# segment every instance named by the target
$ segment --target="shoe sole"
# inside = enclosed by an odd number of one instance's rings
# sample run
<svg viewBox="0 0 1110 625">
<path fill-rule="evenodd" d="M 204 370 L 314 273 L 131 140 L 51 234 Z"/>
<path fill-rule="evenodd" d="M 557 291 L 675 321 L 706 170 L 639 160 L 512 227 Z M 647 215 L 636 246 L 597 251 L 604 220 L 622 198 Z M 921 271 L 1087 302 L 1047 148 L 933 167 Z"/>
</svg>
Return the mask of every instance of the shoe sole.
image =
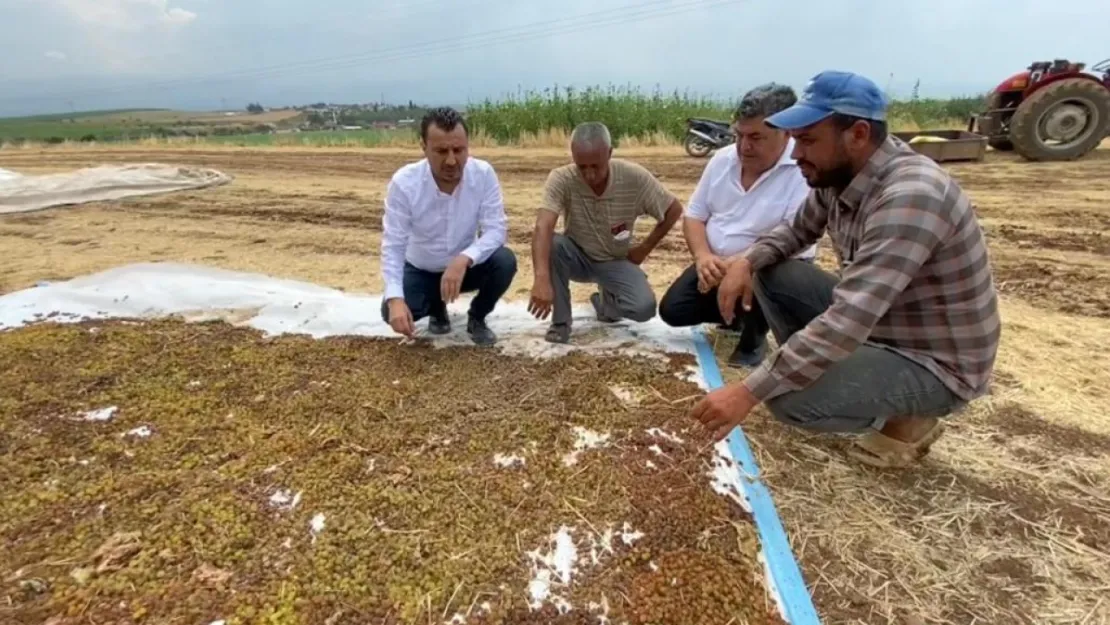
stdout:
<svg viewBox="0 0 1110 625">
<path fill-rule="evenodd" d="M 475 339 L 474 335 L 468 333 L 472 342 L 479 346 L 490 346 L 496 344 L 497 340 L 496 338 L 485 340 L 481 340 Z"/>
</svg>

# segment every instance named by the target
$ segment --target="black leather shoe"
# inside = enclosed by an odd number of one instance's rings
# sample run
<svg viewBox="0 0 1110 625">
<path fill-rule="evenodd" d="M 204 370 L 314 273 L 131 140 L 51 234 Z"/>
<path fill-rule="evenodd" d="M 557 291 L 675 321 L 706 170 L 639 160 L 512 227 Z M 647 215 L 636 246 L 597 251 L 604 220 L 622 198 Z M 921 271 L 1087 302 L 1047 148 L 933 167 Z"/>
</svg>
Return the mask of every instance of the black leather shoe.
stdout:
<svg viewBox="0 0 1110 625">
<path fill-rule="evenodd" d="M 430 333 L 437 335 L 441 335 L 449 333 L 451 329 L 451 323 L 446 311 L 441 315 L 433 315 L 429 317 L 429 321 L 428 328 Z"/>
<path fill-rule="evenodd" d="M 467 331 L 474 343 L 482 346 L 493 345 L 498 340 L 493 331 L 487 326 L 484 320 L 468 318 Z"/>
<path fill-rule="evenodd" d="M 739 344 L 728 359 L 728 366 L 735 368 L 753 368 L 761 364 L 765 356 L 766 348 L 766 340 L 759 343 L 754 349 L 743 350 Z"/>
</svg>

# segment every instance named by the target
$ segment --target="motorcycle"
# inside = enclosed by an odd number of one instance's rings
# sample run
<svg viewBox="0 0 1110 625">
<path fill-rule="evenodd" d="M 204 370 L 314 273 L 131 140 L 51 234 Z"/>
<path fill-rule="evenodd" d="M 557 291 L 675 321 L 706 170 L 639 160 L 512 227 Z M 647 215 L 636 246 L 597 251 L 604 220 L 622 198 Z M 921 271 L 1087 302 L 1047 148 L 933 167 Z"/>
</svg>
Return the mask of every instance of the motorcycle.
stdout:
<svg viewBox="0 0 1110 625">
<path fill-rule="evenodd" d="M 687 132 L 684 142 L 684 148 L 689 155 L 698 158 L 705 157 L 715 150 L 732 144 L 735 140 L 729 123 L 705 118 L 687 118 Z"/>
</svg>

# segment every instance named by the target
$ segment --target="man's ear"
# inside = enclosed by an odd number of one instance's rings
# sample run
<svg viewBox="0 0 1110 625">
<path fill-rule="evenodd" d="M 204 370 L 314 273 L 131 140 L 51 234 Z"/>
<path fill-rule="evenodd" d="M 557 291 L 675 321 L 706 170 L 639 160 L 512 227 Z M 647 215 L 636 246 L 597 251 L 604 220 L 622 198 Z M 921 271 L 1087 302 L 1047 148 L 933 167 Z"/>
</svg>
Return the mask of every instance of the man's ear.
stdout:
<svg viewBox="0 0 1110 625">
<path fill-rule="evenodd" d="M 859 146 L 867 144 L 870 142 L 870 135 L 871 129 L 869 123 L 864 120 L 856 120 L 849 129 L 853 145 Z"/>
</svg>

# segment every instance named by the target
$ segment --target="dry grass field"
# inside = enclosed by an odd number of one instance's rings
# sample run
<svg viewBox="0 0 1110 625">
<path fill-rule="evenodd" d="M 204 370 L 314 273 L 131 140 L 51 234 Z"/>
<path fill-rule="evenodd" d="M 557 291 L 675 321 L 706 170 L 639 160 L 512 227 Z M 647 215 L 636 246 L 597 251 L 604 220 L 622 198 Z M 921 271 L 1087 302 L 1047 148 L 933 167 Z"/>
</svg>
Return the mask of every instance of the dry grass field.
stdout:
<svg viewBox="0 0 1110 625">
<path fill-rule="evenodd" d="M 909 471 L 885 472 L 855 466 L 841 453 L 842 439 L 806 435 L 774 424 L 761 409 L 745 425 L 825 623 L 978 624 L 1110 624 L 1110 379 L 1110 148 L 1105 146 L 1077 163 L 1029 163 L 995 152 L 984 162 L 950 166 L 972 198 L 990 242 L 994 273 L 1002 300 L 1003 338 L 993 393 L 951 420 L 949 430 L 923 465 Z M 420 155 L 413 150 L 256 149 L 122 146 L 115 148 L 0 150 L 0 166 L 23 173 L 46 173 L 112 162 L 162 162 L 211 166 L 236 176 L 233 184 L 215 189 L 0 217 L 0 293 L 141 261 L 180 261 L 269 274 L 359 292 L 381 292 L 378 257 L 383 193 L 391 172 Z M 526 299 L 532 276 L 528 244 L 542 183 L 549 169 L 568 161 L 563 149 L 480 148 L 473 155 L 492 161 L 501 179 L 510 216 L 510 241 L 521 267 L 509 296 Z M 672 148 L 645 147 L 618 151 L 650 168 L 683 200 L 689 197 L 704 164 Z M 677 226 L 645 264 L 659 296 L 690 260 Z M 576 286 L 575 299 L 585 303 L 589 290 Z M 824 240 L 821 261 L 827 265 L 831 254 Z M 728 354 L 727 339 L 722 339 L 718 353 Z M 652 224 L 641 222 L 636 231 L 642 235 Z M 148 356 L 154 346 L 135 351 Z"/>
</svg>

